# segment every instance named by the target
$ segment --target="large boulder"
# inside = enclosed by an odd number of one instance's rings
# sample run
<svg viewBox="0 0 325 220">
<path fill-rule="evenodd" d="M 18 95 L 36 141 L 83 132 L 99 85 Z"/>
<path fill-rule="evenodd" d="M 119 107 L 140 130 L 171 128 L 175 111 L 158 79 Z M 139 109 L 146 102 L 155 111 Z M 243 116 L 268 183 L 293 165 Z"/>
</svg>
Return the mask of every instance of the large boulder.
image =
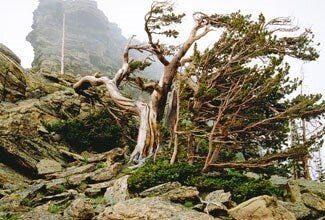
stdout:
<svg viewBox="0 0 325 220">
<path fill-rule="evenodd" d="M 145 197 L 149 197 L 158 196 L 163 197 L 171 201 L 176 202 L 183 202 L 187 200 L 194 200 L 198 199 L 199 192 L 196 187 L 183 186 L 178 182 L 169 182 L 167 183 L 161 184 L 157 186 L 148 189 L 139 194 L 141 195 L 139 196 Z"/>
<path fill-rule="evenodd" d="M 23 68 L 21 67 L 19 58 L 8 48 L 4 45 L 0 43 L 0 102 L 2 101 L 15 102 L 25 98 L 26 86 L 26 80 Z"/>
<path fill-rule="evenodd" d="M 205 201 L 213 203 L 226 203 L 230 202 L 231 193 L 229 192 L 224 192 L 224 190 L 218 190 L 214 191 L 210 193 L 205 197 Z"/>
<path fill-rule="evenodd" d="M 127 180 L 129 176 L 127 175 L 116 180 L 112 186 L 108 188 L 107 189 L 104 196 L 107 205 L 113 205 L 119 202 L 127 200 L 130 198 L 130 195 L 128 191 L 128 187 Z"/>
<path fill-rule="evenodd" d="M 299 179 L 294 181 L 299 185 L 301 193 L 308 192 L 313 193 L 317 195 L 324 200 L 325 200 L 325 182 L 319 182 L 308 180 L 303 179 Z"/>
<path fill-rule="evenodd" d="M 177 219 L 192 220 L 205 220 L 214 219 L 213 217 L 207 214 L 195 211 L 187 208 L 179 204 L 174 204 L 167 200 L 160 197 L 150 197 L 146 198 L 136 198 L 117 203 L 114 206 L 108 207 L 101 213 L 99 214 L 98 219 L 101 220 L 114 219 L 118 220 L 129 219 L 140 219 L 163 220 Z"/>
<path fill-rule="evenodd" d="M 39 161 L 46 158 L 54 158 L 57 162 L 62 163 L 64 158 L 60 152 L 60 148 L 67 148 L 51 139 L 51 135 L 47 133 L 43 126 L 43 122 L 56 121 L 61 119 L 65 119 L 77 116 L 81 110 L 81 103 L 77 96 L 72 89 L 66 89 L 50 94 L 39 99 L 28 99 L 16 103 L 0 102 L 0 160 L 11 166 L 21 170 L 26 174 L 37 174 L 37 170 L 36 166 Z"/>
<path fill-rule="evenodd" d="M 199 192 L 196 187 L 182 186 L 178 188 L 176 188 L 162 195 L 161 196 L 173 202 L 183 202 L 189 200 L 194 200 L 198 199 Z"/>
<path fill-rule="evenodd" d="M 58 91 L 64 90 L 67 88 L 72 88 L 72 85 L 77 81 L 76 77 L 70 74 L 58 74 L 41 70 L 40 71 L 36 71 L 32 69 L 33 70 L 30 70 L 26 71 L 25 75 L 27 88 L 26 89 L 26 98 L 39 98 L 44 97 L 49 94 L 54 93 Z"/>
<path fill-rule="evenodd" d="M 284 219 L 288 220 L 292 220 L 296 219 L 295 215 L 291 212 L 286 209 L 278 203 L 276 199 L 272 197 L 264 195 L 264 196 L 255 197 L 249 200 L 244 202 L 233 208 L 228 211 L 231 217 L 237 220 L 262 220 L 266 219 L 273 220 L 280 220 Z"/>
<path fill-rule="evenodd" d="M 75 200 L 74 200 L 68 208 L 64 211 L 64 215 L 67 219 L 71 218 L 72 219 L 85 219 L 83 220 L 91 219 L 94 217 L 95 213 L 94 208 L 93 208 L 91 199 L 85 198 L 79 198 Z"/>
<path fill-rule="evenodd" d="M 177 188 L 181 187 L 181 184 L 178 182 L 168 182 L 150 188 L 145 190 L 142 192 L 140 194 L 141 197 L 150 197 L 159 196 L 164 194 L 168 192 Z"/>
<path fill-rule="evenodd" d="M 2 163 L 0 163 L 0 199 L 1 199 L 25 187 L 30 183 L 30 179 L 18 173 L 14 170 L 8 166 Z M 0 200 L 0 208 L 2 202 Z M 0 218 L 1 220 L 1 216 L 0 214 Z"/>
<path fill-rule="evenodd" d="M 204 211 L 212 214 L 213 213 L 222 214 L 227 213 L 227 208 L 226 203 L 228 206 L 231 202 L 230 197 L 231 199 L 231 193 L 229 192 L 224 192 L 224 190 L 217 190 L 208 194 L 204 199 L 203 208 L 204 206 Z"/>
<path fill-rule="evenodd" d="M 302 196 L 303 201 L 305 205 L 311 208 L 321 212 L 325 212 L 325 201 L 315 194 L 311 193 L 303 193 Z"/>
<path fill-rule="evenodd" d="M 38 174 L 42 175 L 47 174 L 58 172 L 59 172 L 63 169 L 62 168 L 61 164 L 53 160 L 47 159 L 43 159 L 37 164 L 36 165 L 38 172 Z"/>
<path fill-rule="evenodd" d="M 287 180 L 283 179 L 280 181 L 272 181 L 287 188 L 288 196 L 290 200 L 285 202 L 279 201 L 281 205 L 290 211 L 295 215 L 297 219 L 301 219 L 314 218 L 323 215 L 325 211 L 324 209 L 325 203 L 324 199 L 325 193 L 324 184 L 309 180 L 302 179 L 294 180 Z"/>
<path fill-rule="evenodd" d="M 311 214 L 311 210 L 302 202 L 293 203 L 291 202 L 278 201 L 278 203 L 289 211 L 293 213 L 297 219 L 303 219 L 309 217 Z"/>
<path fill-rule="evenodd" d="M 29 220 L 36 220 L 34 219 L 43 220 L 58 220 L 62 219 L 62 216 L 59 214 L 52 213 L 48 210 L 50 210 L 50 203 L 46 203 L 48 204 L 41 205 L 36 207 L 30 211 L 20 216 L 20 219 Z"/>
<path fill-rule="evenodd" d="M 3 210 L 12 210 L 16 211 L 20 209 L 20 207 L 29 203 L 29 201 L 45 188 L 45 184 L 43 180 L 39 182 L 34 184 L 26 188 L 16 190 L 16 191 L 9 194 L 1 198 L 0 205 L 0 211 Z"/>
</svg>

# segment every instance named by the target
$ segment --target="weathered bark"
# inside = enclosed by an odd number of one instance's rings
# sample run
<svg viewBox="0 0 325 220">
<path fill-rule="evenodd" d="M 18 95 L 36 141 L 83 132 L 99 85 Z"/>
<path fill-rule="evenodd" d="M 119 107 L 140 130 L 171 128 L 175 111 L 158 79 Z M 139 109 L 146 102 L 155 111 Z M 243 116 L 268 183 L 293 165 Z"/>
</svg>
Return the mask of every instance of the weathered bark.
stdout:
<svg viewBox="0 0 325 220">
<path fill-rule="evenodd" d="M 177 129 L 179 121 L 180 100 L 179 93 L 179 88 L 176 88 L 173 93 L 173 101 L 175 98 L 176 104 L 176 115 L 175 122 L 173 127 L 174 139 L 174 148 L 172 156 L 170 162 L 170 164 L 174 164 L 175 161 L 177 157 L 178 151 L 178 136 Z"/>
<path fill-rule="evenodd" d="M 158 146 L 158 134 L 157 129 L 156 114 L 152 105 L 139 101 L 135 101 L 125 97 L 122 95 L 116 85 L 116 80 L 105 77 L 96 78 L 95 76 L 85 76 L 78 81 L 74 86 L 74 88 L 79 94 L 81 88 L 84 88 L 84 85 L 89 85 L 94 86 L 105 85 L 106 88 L 111 99 L 116 105 L 122 109 L 135 114 L 140 117 L 139 133 L 138 132 L 137 144 L 131 156 L 131 161 L 135 160 L 140 161 L 145 157 L 151 155 Z"/>
</svg>

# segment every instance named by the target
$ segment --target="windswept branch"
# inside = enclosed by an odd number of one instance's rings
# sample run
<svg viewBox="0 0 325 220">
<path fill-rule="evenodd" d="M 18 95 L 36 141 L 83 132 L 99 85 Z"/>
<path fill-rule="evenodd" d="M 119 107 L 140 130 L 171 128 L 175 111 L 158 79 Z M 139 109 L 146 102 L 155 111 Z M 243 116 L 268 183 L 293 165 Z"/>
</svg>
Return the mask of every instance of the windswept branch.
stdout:
<svg viewBox="0 0 325 220">
<path fill-rule="evenodd" d="M 91 86 L 96 86 L 105 85 L 107 90 L 110 97 L 114 102 L 116 104 L 121 108 L 137 114 L 139 114 L 139 105 L 142 105 L 141 104 L 137 102 L 123 96 L 119 91 L 116 85 L 114 80 L 111 80 L 106 77 L 103 77 L 97 78 L 94 76 L 83 76 L 78 82 L 73 85 L 74 90 L 79 94 L 83 95 L 85 89 L 89 88 Z"/>
<path fill-rule="evenodd" d="M 130 45 L 133 38 L 134 38 L 134 34 L 129 40 L 124 50 L 123 57 L 123 63 L 122 67 L 118 70 L 113 79 L 113 80 L 117 87 L 118 87 L 124 78 L 128 77 L 130 73 L 129 64 L 129 50 L 132 49 L 133 49 Z"/>
<path fill-rule="evenodd" d="M 155 32 L 154 30 L 159 27 L 154 23 L 159 22 L 159 17 L 154 16 L 159 13 L 159 14 L 166 10 L 166 5 L 170 4 L 166 1 L 162 2 L 158 2 L 154 1 L 151 6 L 151 8 L 149 12 L 145 15 L 145 30 L 147 34 L 148 38 L 148 42 L 151 47 L 153 52 L 157 57 L 160 62 L 165 66 L 169 65 L 169 62 L 164 55 L 164 52 L 161 45 L 160 46 L 159 41 L 155 42 L 153 42 L 153 38 L 152 34 Z"/>
<path fill-rule="evenodd" d="M 292 148 L 284 152 L 282 152 L 252 160 L 247 161 L 243 162 L 233 162 L 219 163 L 211 164 L 209 165 L 215 168 L 236 168 L 240 169 L 251 168 L 266 168 L 274 165 L 276 161 L 279 161 L 289 159 L 296 159 L 301 158 L 305 155 L 304 151 L 305 149 L 296 148 Z"/>
</svg>

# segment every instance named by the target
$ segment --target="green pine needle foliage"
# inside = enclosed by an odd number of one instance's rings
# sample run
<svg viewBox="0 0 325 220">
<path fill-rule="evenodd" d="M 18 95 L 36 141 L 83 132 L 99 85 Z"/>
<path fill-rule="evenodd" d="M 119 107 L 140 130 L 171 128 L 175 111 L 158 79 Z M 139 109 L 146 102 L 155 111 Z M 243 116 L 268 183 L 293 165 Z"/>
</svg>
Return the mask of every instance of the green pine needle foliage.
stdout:
<svg viewBox="0 0 325 220">
<path fill-rule="evenodd" d="M 156 161 L 149 161 L 143 166 L 134 172 L 128 179 L 128 185 L 131 192 L 140 192 L 151 187 L 168 182 L 177 181 L 184 185 L 193 186 L 197 187 L 200 192 L 209 192 L 220 189 L 224 189 L 226 191 L 230 191 L 232 195 L 232 200 L 238 203 L 260 195 L 266 195 L 283 196 L 284 191 L 267 180 L 262 178 L 258 179 L 249 178 L 241 173 L 230 169 L 226 173 L 215 176 L 210 176 L 201 172 L 202 168 L 201 164 L 190 165 L 187 163 L 176 163 L 172 165 L 166 160 L 161 159 Z"/>
</svg>

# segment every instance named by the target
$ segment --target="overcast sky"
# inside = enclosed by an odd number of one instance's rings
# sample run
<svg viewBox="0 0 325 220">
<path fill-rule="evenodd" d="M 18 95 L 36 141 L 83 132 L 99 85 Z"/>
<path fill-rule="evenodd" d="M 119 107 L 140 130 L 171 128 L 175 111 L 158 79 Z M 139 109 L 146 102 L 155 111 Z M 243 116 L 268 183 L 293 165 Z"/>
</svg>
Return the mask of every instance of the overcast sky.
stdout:
<svg viewBox="0 0 325 220">
<path fill-rule="evenodd" d="M 192 0 L 175 0 L 177 10 L 187 14 L 184 20 L 184 24 L 180 27 L 181 33 L 180 38 L 186 37 L 193 23 L 191 15 L 194 11 L 201 11 L 207 13 L 228 13 L 240 10 L 246 14 L 252 14 L 256 16 L 262 12 L 268 18 L 283 16 L 285 17 L 289 16 L 293 18 L 295 23 L 303 28 L 311 28 L 315 34 L 317 42 L 321 43 L 319 49 L 321 56 L 317 61 L 302 65 L 302 62 L 295 61 L 292 65 L 292 74 L 299 76 L 302 69 L 305 75 L 305 81 L 304 92 L 311 92 L 324 93 L 325 89 L 325 53 L 325 1 L 321 0 L 298 0 L 294 1 L 290 0 Z M 0 18 L 0 42 L 5 44 L 21 58 L 23 67 L 30 67 L 33 57 L 33 49 L 25 39 L 27 35 L 31 30 L 33 12 L 36 8 L 38 4 L 38 0 L 0 0 L 1 9 Z M 143 21 L 144 15 L 150 7 L 152 0 L 97 0 L 99 9 L 103 10 L 109 21 L 117 23 L 122 30 L 123 36 L 128 37 L 134 34 L 141 40 L 145 40 L 145 33 L 143 30 Z M 203 43 L 208 44 L 208 42 Z"/>
</svg>

